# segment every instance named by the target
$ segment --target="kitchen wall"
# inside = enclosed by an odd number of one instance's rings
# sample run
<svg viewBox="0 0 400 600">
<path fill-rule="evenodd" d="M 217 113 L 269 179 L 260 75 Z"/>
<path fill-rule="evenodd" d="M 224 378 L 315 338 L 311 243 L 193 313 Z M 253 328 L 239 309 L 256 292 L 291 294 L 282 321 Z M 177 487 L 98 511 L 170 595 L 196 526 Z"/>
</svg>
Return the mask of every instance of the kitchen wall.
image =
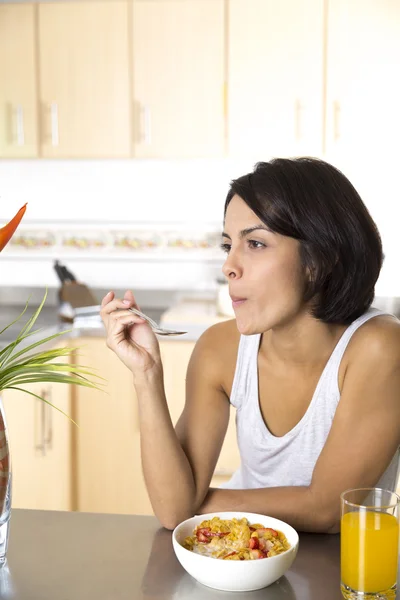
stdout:
<svg viewBox="0 0 400 600">
<path fill-rule="evenodd" d="M 56 257 L 65 262 L 80 280 L 95 288 L 213 291 L 224 257 L 218 246 L 224 200 L 231 179 L 251 170 L 254 160 L 269 160 L 272 152 L 285 156 L 307 154 L 321 156 L 341 168 L 355 185 L 381 231 L 386 258 L 376 293 L 382 296 L 400 296 L 397 225 L 400 218 L 398 183 L 397 146 L 400 135 L 400 89 L 394 76 L 400 63 L 400 8 L 394 0 L 306 0 L 262 0 L 112 1 L 35 2 L 17 6 L 18 2 L 0 2 L 0 224 L 7 222 L 25 201 L 29 208 L 15 236 L 2 253 L 0 268 L 2 287 L 59 286 L 52 266 Z M 207 160 L 190 160 L 194 156 L 207 156 Z M 215 159 L 224 156 L 246 158 Z"/>
<path fill-rule="evenodd" d="M 17 233 L 2 255 L 2 285 L 58 285 L 52 266 L 55 257 L 64 260 L 82 281 L 93 287 L 121 287 L 169 289 L 214 289 L 216 276 L 220 273 L 223 256 L 218 248 L 219 234 L 222 228 L 223 207 L 230 180 L 250 170 L 253 164 L 230 160 L 171 160 L 167 161 L 113 160 L 35 160 L 17 161 L 0 161 L 0 219 L 5 223 L 24 202 L 28 202 L 27 211 Z"/>
<path fill-rule="evenodd" d="M 218 247 L 218 235 L 221 231 L 224 200 L 231 179 L 251 170 L 253 163 L 229 159 L 211 160 L 39 160 L 0 160 L 0 220 L 5 223 L 23 203 L 28 202 L 27 212 L 15 237 L 2 253 L 1 270 L 2 286 L 57 286 L 58 282 L 52 266 L 55 257 L 64 260 L 80 280 L 92 287 L 211 291 L 215 289 L 215 279 L 220 274 L 223 256 Z M 400 274 L 398 266 L 396 203 L 391 199 L 381 197 L 378 189 L 362 186 L 362 173 L 346 173 L 357 187 L 381 230 L 386 258 L 377 286 L 377 296 L 400 296 Z"/>
</svg>

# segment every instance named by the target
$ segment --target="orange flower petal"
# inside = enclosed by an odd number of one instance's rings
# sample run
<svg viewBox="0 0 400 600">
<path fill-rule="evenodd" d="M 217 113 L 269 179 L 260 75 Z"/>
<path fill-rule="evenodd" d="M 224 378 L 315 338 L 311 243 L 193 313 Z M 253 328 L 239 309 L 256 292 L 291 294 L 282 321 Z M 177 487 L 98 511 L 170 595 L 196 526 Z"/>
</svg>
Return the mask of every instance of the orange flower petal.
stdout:
<svg viewBox="0 0 400 600">
<path fill-rule="evenodd" d="M 17 213 L 10 222 L 0 229 L 0 252 L 1 252 L 13 235 L 19 224 L 26 210 L 27 202 Z"/>
</svg>

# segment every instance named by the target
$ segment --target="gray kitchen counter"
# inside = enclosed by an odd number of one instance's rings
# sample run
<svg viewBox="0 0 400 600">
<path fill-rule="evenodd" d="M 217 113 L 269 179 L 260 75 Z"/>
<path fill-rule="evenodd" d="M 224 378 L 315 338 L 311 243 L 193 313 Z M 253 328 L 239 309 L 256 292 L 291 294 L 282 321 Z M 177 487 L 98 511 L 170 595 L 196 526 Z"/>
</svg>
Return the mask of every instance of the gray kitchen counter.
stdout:
<svg viewBox="0 0 400 600">
<path fill-rule="evenodd" d="M 277 582 L 266 588 L 252 592 L 220 592 L 201 585 L 187 574 L 176 559 L 171 542 L 171 532 L 161 527 L 154 516 L 117 515 L 13 509 L 11 518 L 8 557 L 7 563 L 0 571 L 0 598 L 20 600 L 179 600 L 330 600 L 340 600 L 340 535 L 301 534 L 298 555 L 290 570 Z"/>
<path fill-rule="evenodd" d="M 61 336 L 57 341 L 69 338 L 90 337 L 105 337 L 105 330 L 103 325 L 100 320 L 97 326 L 79 327 L 74 327 L 72 323 L 64 322 L 58 317 L 58 312 L 54 307 L 43 308 L 31 331 L 38 331 L 38 333 L 31 336 L 21 346 L 34 343 L 34 342 L 62 331 L 66 331 L 65 335 Z M 29 309 L 25 315 L 0 335 L 0 349 L 15 339 L 28 319 L 33 314 L 33 309 Z M 159 337 L 160 340 L 169 340 L 196 341 L 205 329 L 213 323 L 205 324 L 200 326 L 195 323 L 185 323 L 185 335 L 174 337 Z M 20 315 L 22 308 L 0 305 L 0 331 L 8 325 Z M 162 324 L 161 316 L 162 312 L 144 308 L 143 311 L 150 317 Z M 173 328 L 167 323 L 161 326 Z M 41 347 L 44 351 L 45 346 Z"/>
</svg>

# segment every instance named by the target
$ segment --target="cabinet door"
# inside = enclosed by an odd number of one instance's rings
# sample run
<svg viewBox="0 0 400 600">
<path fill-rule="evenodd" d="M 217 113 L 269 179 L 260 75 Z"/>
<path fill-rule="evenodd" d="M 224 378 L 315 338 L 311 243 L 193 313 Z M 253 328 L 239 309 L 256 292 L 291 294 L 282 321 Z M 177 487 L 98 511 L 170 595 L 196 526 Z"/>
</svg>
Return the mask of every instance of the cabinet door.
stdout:
<svg viewBox="0 0 400 600">
<path fill-rule="evenodd" d="M 8 428 L 13 478 L 13 496 L 12 507 L 18 508 L 50 510 L 71 510 L 71 429 L 73 425 L 67 417 L 38 399 L 24 392 L 13 390 L 4 390 L 2 394 Z M 70 386 L 65 384 L 45 383 L 36 383 L 23 387 L 43 397 L 70 416 Z"/>
<path fill-rule="evenodd" d="M 187 367 L 196 342 L 174 341 L 166 341 L 160 343 L 164 370 L 164 379 L 166 395 L 172 420 L 175 426 L 184 407 L 185 399 L 186 375 Z M 215 487 L 224 481 L 228 480 L 233 473 L 240 464 L 240 457 L 236 439 L 235 409 L 231 406 L 230 418 L 228 428 L 210 487 Z"/>
<path fill-rule="evenodd" d="M 128 1 L 110 1 L 43 3 L 39 5 L 39 38 L 41 109 L 41 149 L 43 157 L 127 157 L 130 153 L 129 77 L 128 24 Z"/>
<path fill-rule="evenodd" d="M 79 428 L 75 432 L 76 439 L 77 507 L 78 511 L 131 514 L 153 514 L 142 473 L 137 400 L 130 371 L 106 345 L 105 338 L 81 338 L 75 343 L 80 349 L 76 362 L 89 366 L 106 380 L 103 391 L 74 386 L 74 415 Z"/>
<path fill-rule="evenodd" d="M 16 5 L 9 4 L 0 6 L 0 158 L 35 157 L 37 154 L 37 127 L 36 51 L 35 40 L 35 7 L 31 4 Z"/>
<path fill-rule="evenodd" d="M 231 156 L 245 157 L 254 160 L 268 160 L 274 156 L 290 156 L 304 154 L 320 156 L 322 152 L 323 74 L 323 0 L 279 0 L 229 0 L 228 37 L 228 115 L 229 151 Z"/>
<path fill-rule="evenodd" d="M 222 156 L 224 149 L 224 0 L 133 0 L 133 79 L 134 117 L 135 140 L 134 151 L 136 158 L 162 157 L 209 157 Z"/>
<path fill-rule="evenodd" d="M 400 220 L 400 209 L 398 201 L 398 143 L 400 135 L 400 3 L 396 0 L 333 0 L 329 2 L 327 73 L 327 117 L 326 121 L 327 159 L 343 170 L 355 186 L 378 226 L 382 239 L 385 259 L 378 283 L 380 295 L 392 296 L 394 287 L 393 274 L 398 272 L 398 229 L 394 224 Z"/>
<path fill-rule="evenodd" d="M 396 0 L 331 0 L 329 4 L 328 22 L 327 83 L 327 106 L 326 125 L 327 155 L 330 160 L 343 167 L 357 168 L 357 162 L 366 176 L 372 166 L 375 174 L 380 167 L 386 171 L 393 167 L 398 171 L 398 142 L 400 135 L 400 86 L 399 82 L 400 62 L 400 3 Z"/>
</svg>

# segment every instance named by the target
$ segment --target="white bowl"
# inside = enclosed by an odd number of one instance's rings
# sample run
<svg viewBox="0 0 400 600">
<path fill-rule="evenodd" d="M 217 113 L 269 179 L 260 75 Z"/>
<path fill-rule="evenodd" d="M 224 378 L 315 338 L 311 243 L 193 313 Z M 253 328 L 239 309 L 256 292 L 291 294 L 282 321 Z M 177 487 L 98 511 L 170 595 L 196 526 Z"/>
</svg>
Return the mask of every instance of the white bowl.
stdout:
<svg viewBox="0 0 400 600">
<path fill-rule="evenodd" d="M 180 523 L 174 530 L 172 536 L 173 547 L 178 560 L 186 571 L 201 584 L 223 591 L 250 591 L 260 589 L 271 584 L 280 578 L 291 566 L 296 556 L 299 543 L 299 537 L 295 529 L 283 521 L 265 515 L 236 511 L 219 512 L 194 516 Z M 266 527 L 274 528 L 284 533 L 291 547 L 286 551 L 278 555 L 264 559 L 237 561 L 223 560 L 201 555 L 185 549 L 182 544 L 187 536 L 193 535 L 194 528 L 205 520 L 211 519 L 216 516 L 222 519 L 245 518 L 251 523 L 259 523 Z"/>
</svg>

